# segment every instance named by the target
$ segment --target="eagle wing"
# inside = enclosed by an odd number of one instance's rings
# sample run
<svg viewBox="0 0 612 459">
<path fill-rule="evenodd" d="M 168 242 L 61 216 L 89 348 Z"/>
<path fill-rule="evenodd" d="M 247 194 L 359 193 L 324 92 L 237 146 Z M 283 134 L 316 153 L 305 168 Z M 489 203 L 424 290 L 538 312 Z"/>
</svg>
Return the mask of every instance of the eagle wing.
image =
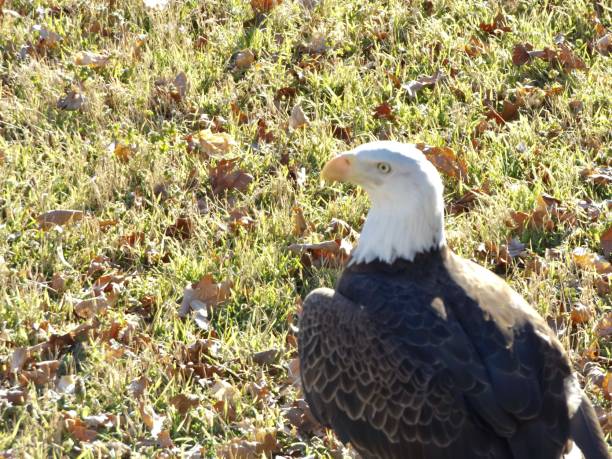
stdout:
<svg viewBox="0 0 612 459">
<path fill-rule="evenodd" d="M 367 275 L 356 275 L 350 281 L 352 300 L 330 289 L 317 289 L 306 298 L 300 325 L 300 351 L 302 380 L 307 400 L 319 421 L 334 429 L 342 441 L 349 442 L 366 457 L 455 458 L 493 458 L 530 457 L 530 448 L 536 448 L 538 458 L 558 458 L 566 442 L 568 425 L 563 380 L 566 364 L 553 352 L 541 354 L 541 344 L 546 341 L 530 328 L 529 320 L 510 321 L 507 317 L 497 318 L 494 311 L 485 311 L 463 292 L 437 296 L 429 294 L 436 289 L 412 285 L 407 289 L 405 282 L 390 282 Z"/>
</svg>

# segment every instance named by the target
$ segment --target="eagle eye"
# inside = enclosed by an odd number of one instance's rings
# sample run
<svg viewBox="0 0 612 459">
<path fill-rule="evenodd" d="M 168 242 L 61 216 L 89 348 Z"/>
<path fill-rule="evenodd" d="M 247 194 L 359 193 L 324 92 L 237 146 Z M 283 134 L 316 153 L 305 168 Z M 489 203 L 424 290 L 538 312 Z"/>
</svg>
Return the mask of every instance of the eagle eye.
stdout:
<svg viewBox="0 0 612 459">
<path fill-rule="evenodd" d="M 391 170 L 391 166 L 388 163 L 384 162 L 381 162 L 377 163 L 377 168 L 380 172 L 384 174 L 388 174 Z"/>
</svg>

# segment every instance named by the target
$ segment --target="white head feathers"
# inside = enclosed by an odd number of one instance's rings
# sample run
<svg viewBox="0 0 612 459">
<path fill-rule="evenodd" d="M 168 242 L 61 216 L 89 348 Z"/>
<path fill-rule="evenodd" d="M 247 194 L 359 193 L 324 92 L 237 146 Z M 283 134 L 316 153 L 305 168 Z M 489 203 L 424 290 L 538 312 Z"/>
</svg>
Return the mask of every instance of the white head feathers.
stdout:
<svg viewBox="0 0 612 459">
<path fill-rule="evenodd" d="M 359 243 L 352 256 L 352 263 L 370 262 L 378 259 L 389 264 L 399 258 L 412 261 L 418 253 L 441 247 L 445 244 L 444 229 L 444 220 L 443 185 L 439 174 L 433 165 L 415 145 L 388 141 L 379 141 L 365 144 L 349 152 L 337 156 L 327 163 L 322 172 L 322 177 L 328 180 L 346 181 L 359 185 L 367 191 L 371 201 L 371 207 L 362 230 Z"/>
</svg>

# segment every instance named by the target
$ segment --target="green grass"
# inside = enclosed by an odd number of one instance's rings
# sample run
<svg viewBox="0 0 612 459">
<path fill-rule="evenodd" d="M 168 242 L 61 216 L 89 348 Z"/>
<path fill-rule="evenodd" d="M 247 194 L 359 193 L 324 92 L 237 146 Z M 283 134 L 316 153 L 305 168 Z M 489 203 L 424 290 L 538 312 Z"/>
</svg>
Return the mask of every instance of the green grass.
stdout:
<svg viewBox="0 0 612 459">
<path fill-rule="evenodd" d="M 611 165 L 610 111 L 612 90 L 610 58 L 588 49 L 596 35 L 591 2 L 525 1 L 503 2 L 510 33 L 484 35 L 478 24 L 491 22 L 499 10 L 491 3 L 434 0 L 431 16 L 422 1 L 324 1 L 311 11 L 289 0 L 256 21 L 248 1 L 171 2 L 165 10 L 148 10 L 139 1 L 7 1 L 0 25 L 0 360 L 3 390 L 20 385 L 8 368 L 15 348 L 33 346 L 86 322 L 74 314 L 72 298 L 84 299 L 98 275 L 113 272 L 131 275 L 114 305 L 99 318 L 98 331 L 81 337 L 70 348 L 33 355 L 33 362 L 60 359 L 58 375 L 74 375 L 77 391 L 58 394 L 54 378 L 45 384 L 24 383 L 28 401 L 10 406 L 1 396 L 0 451 L 12 449 L 16 457 L 104 457 L 118 442 L 147 457 L 161 450 L 139 413 L 139 400 L 127 390 L 131 381 L 145 375 L 152 381 L 140 400 L 161 415 L 178 452 L 200 443 L 210 456 L 234 439 L 252 440 L 265 428 L 273 431 L 279 446 L 262 450 L 287 455 L 329 455 L 338 449 L 336 442 L 295 428 L 284 413 L 300 395 L 288 380 L 287 367 L 297 350 L 290 345 L 297 300 L 317 286 L 332 286 L 340 269 L 301 266 L 300 258 L 286 249 L 291 243 L 329 239 L 324 232 L 332 218 L 342 218 L 357 229 L 368 207 L 364 193 L 345 186 L 321 187 L 318 174 L 323 162 L 337 152 L 379 137 L 449 147 L 468 164 L 468 177 L 462 182 L 446 179 L 446 200 L 450 203 L 472 188 L 488 186 L 490 191 L 467 213 L 447 216 L 448 242 L 457 253 L 471 258 L 482 241 L 501 243 L 516 236 L 539 258 L 551 247 L 561 250 L 560 260 L 548 260 L 548 271 L 531 275 L 516 260 L 503 272 L 507 280 L 547 317 L 559 317 L 567 330 L 560 336 L 580 373 L 589 359 L 606 370 L 610 360 L 608 339 L 595 333 L 596 324 L 612 307 L 610 296 L 596 293 L 597 275 L 575 267 L 570 252 L 580 246 L 599 252 L 599 238 L 611 219 L 606 205 L 596 222 L 580 217 L 575 225 L 558 225 L 551 233 L 538 229 L 513 230 L 505 224 L 511 210 L 532 212 L 539 194 L 549 193 L 574 212 L 577 199 L 610 199 L 610 186 L 593 185 L 579 176 L 584 167 Z M 212 195 L 208 168 L 217 161 L 188 152 L 185 139 L 215 120 L 237 141 L 230 155 L 255 179 L 245 191 Z M 214 409 L 214 377 L 188 378 L 176 366 L 187 363 L 180 351 L 200 338 L 218 338 L 219 349 L 208 361 L 238 391 L 231 416 Z M 234 282 L 229 299 L 214 309 L 209 333 L 177 315 L 184 287 L 206 275 Z M 485 131 L 473 146 L 473 130 L 487 114 L 486 100 L 498 108 L 527 85 L 544 89 L 559 85 L 561 92 L 519 109 L 519 119 Z M 557 65 L 537 60 L 518 67 L 511 63 L 514 44 L 529 42 L 537 49 L 551 46 L 560 32 L 589 69 L 565 72 Z M 95 445 L 79 442 L 64 420 L 105 413 L 117 415 L 119 422 L 99 429 Z M 42 232 L 35 217 L 52 209 L 79 209 L 88 214 L 82 222 Z M 412 100 L 388 75 L 406 83 L 439 69 L 450 78 Z M 109 65 L 96 69 L 75 65 L 74 56 L 82 50 L 111 54 Z M 60 110 L 56 103 L 70 87 L 80 87 L 87 101 L 81 111 Z M 156 81 L 173 80 L 182 71 L 190 84 L 184 98 L 175 101 Z M 255 221 L 252 229 L 227 230 L 229 211 L 244 206 Z M 293 235 L 292 206 L 299 204 L 313 229 L 303 237 Z M 192 237 L 180 240 L 165 233 L 180 215 L 193 221 Z M 312 122 L 302 130 L 285 129 L 293 105 L 299 104 Z M 197 395 L 201 403 L 184 416 L 169 401 L 180 393 Z M 232 54 L 247 47 L 256 54 L 256 63 L 245 69 L 232 68 Z M 113 355 L 108 336 L 99 336 L 115 322 L 132 336 L 115 337 L 124 353 Z M 569 312 L 576 301 L 586 304 L 593 312 L 589 321 L 571 326 Z M 63 38 L 52 48 L 36 47 L 40 36 L 31 28 L 37 24 Z M 610 412 L 607 392 L 591 385 L 587 391 L 602 413 Z M 272 366 L 253 363 L 252 354 L 272 347 L 280 351 Z M 312 57 L 302 51 L 317 33 L 325 37 L 326 51 Z M 393 109 L 395 121 L 375 119 L 373 109 L 386 100 Z M 134 148 L 127 161 L 121 161 L 108 146 L 114 141 Z M 484 52 L 471 58 L 464 49 L 473 36 L 483 42 Z M 269 392 L 262 402 L 248 395 L 251 383 L 264 384 Z M 66 291 L 60 294 L 49 288 L 54 273 L 67 279 Z M 273 141 L 257 141 L 257 120 L 264 119 Z M 101 272 L 87 275 L 93 257 L 109 257 Z M 133 246 L 120 245 L 121 237 L 142 231 L 143 241 Z M 288 172 L 305 167 L 306 184 L 297 187 Z M 333 136 L 334 126 L 351 128 L 350 142 Z M 295 87 L 293 98 L 277 98 L 278 89 Z M 233 102 L 250 118 L 243 124 L 232 111 Z M 138 58 L 133 51 L 140 34 L 147 34 Z M 568 104 L 576 99 L 584 105 L 577 117 Z M 116 218 L 117 224 L 102 230 L 96 222 Z M 610 26 L 610 9 L 604 9 L 600 22 Z M 599 357 L 587 357 L 586 350 L 598 344 Z M 143 298 L 153 305 L 143 314 Z M 26 44 L 33 50 L 18 57 Z M 201 35 L 206 44 L 194 46 Z"/>
</svg>

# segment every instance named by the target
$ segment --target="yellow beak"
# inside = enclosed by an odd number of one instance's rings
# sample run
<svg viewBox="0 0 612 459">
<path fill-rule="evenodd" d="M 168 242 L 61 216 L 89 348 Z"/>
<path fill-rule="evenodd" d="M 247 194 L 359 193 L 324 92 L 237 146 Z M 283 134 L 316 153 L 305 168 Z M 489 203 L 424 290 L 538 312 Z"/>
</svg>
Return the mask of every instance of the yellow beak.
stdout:
<svg viewBox="0 0 612 459">
<path fill-rule="evenodd" d="M 330 182 L 337 181 L 341 182 L 349 180 L 353 174 L 353 163 L 355 159 L 354 154 L 350 153 L 343 153 L 328 161 L 323 168 L 321 172 L 321 176 L 325 181 Z"/>
</svg>

